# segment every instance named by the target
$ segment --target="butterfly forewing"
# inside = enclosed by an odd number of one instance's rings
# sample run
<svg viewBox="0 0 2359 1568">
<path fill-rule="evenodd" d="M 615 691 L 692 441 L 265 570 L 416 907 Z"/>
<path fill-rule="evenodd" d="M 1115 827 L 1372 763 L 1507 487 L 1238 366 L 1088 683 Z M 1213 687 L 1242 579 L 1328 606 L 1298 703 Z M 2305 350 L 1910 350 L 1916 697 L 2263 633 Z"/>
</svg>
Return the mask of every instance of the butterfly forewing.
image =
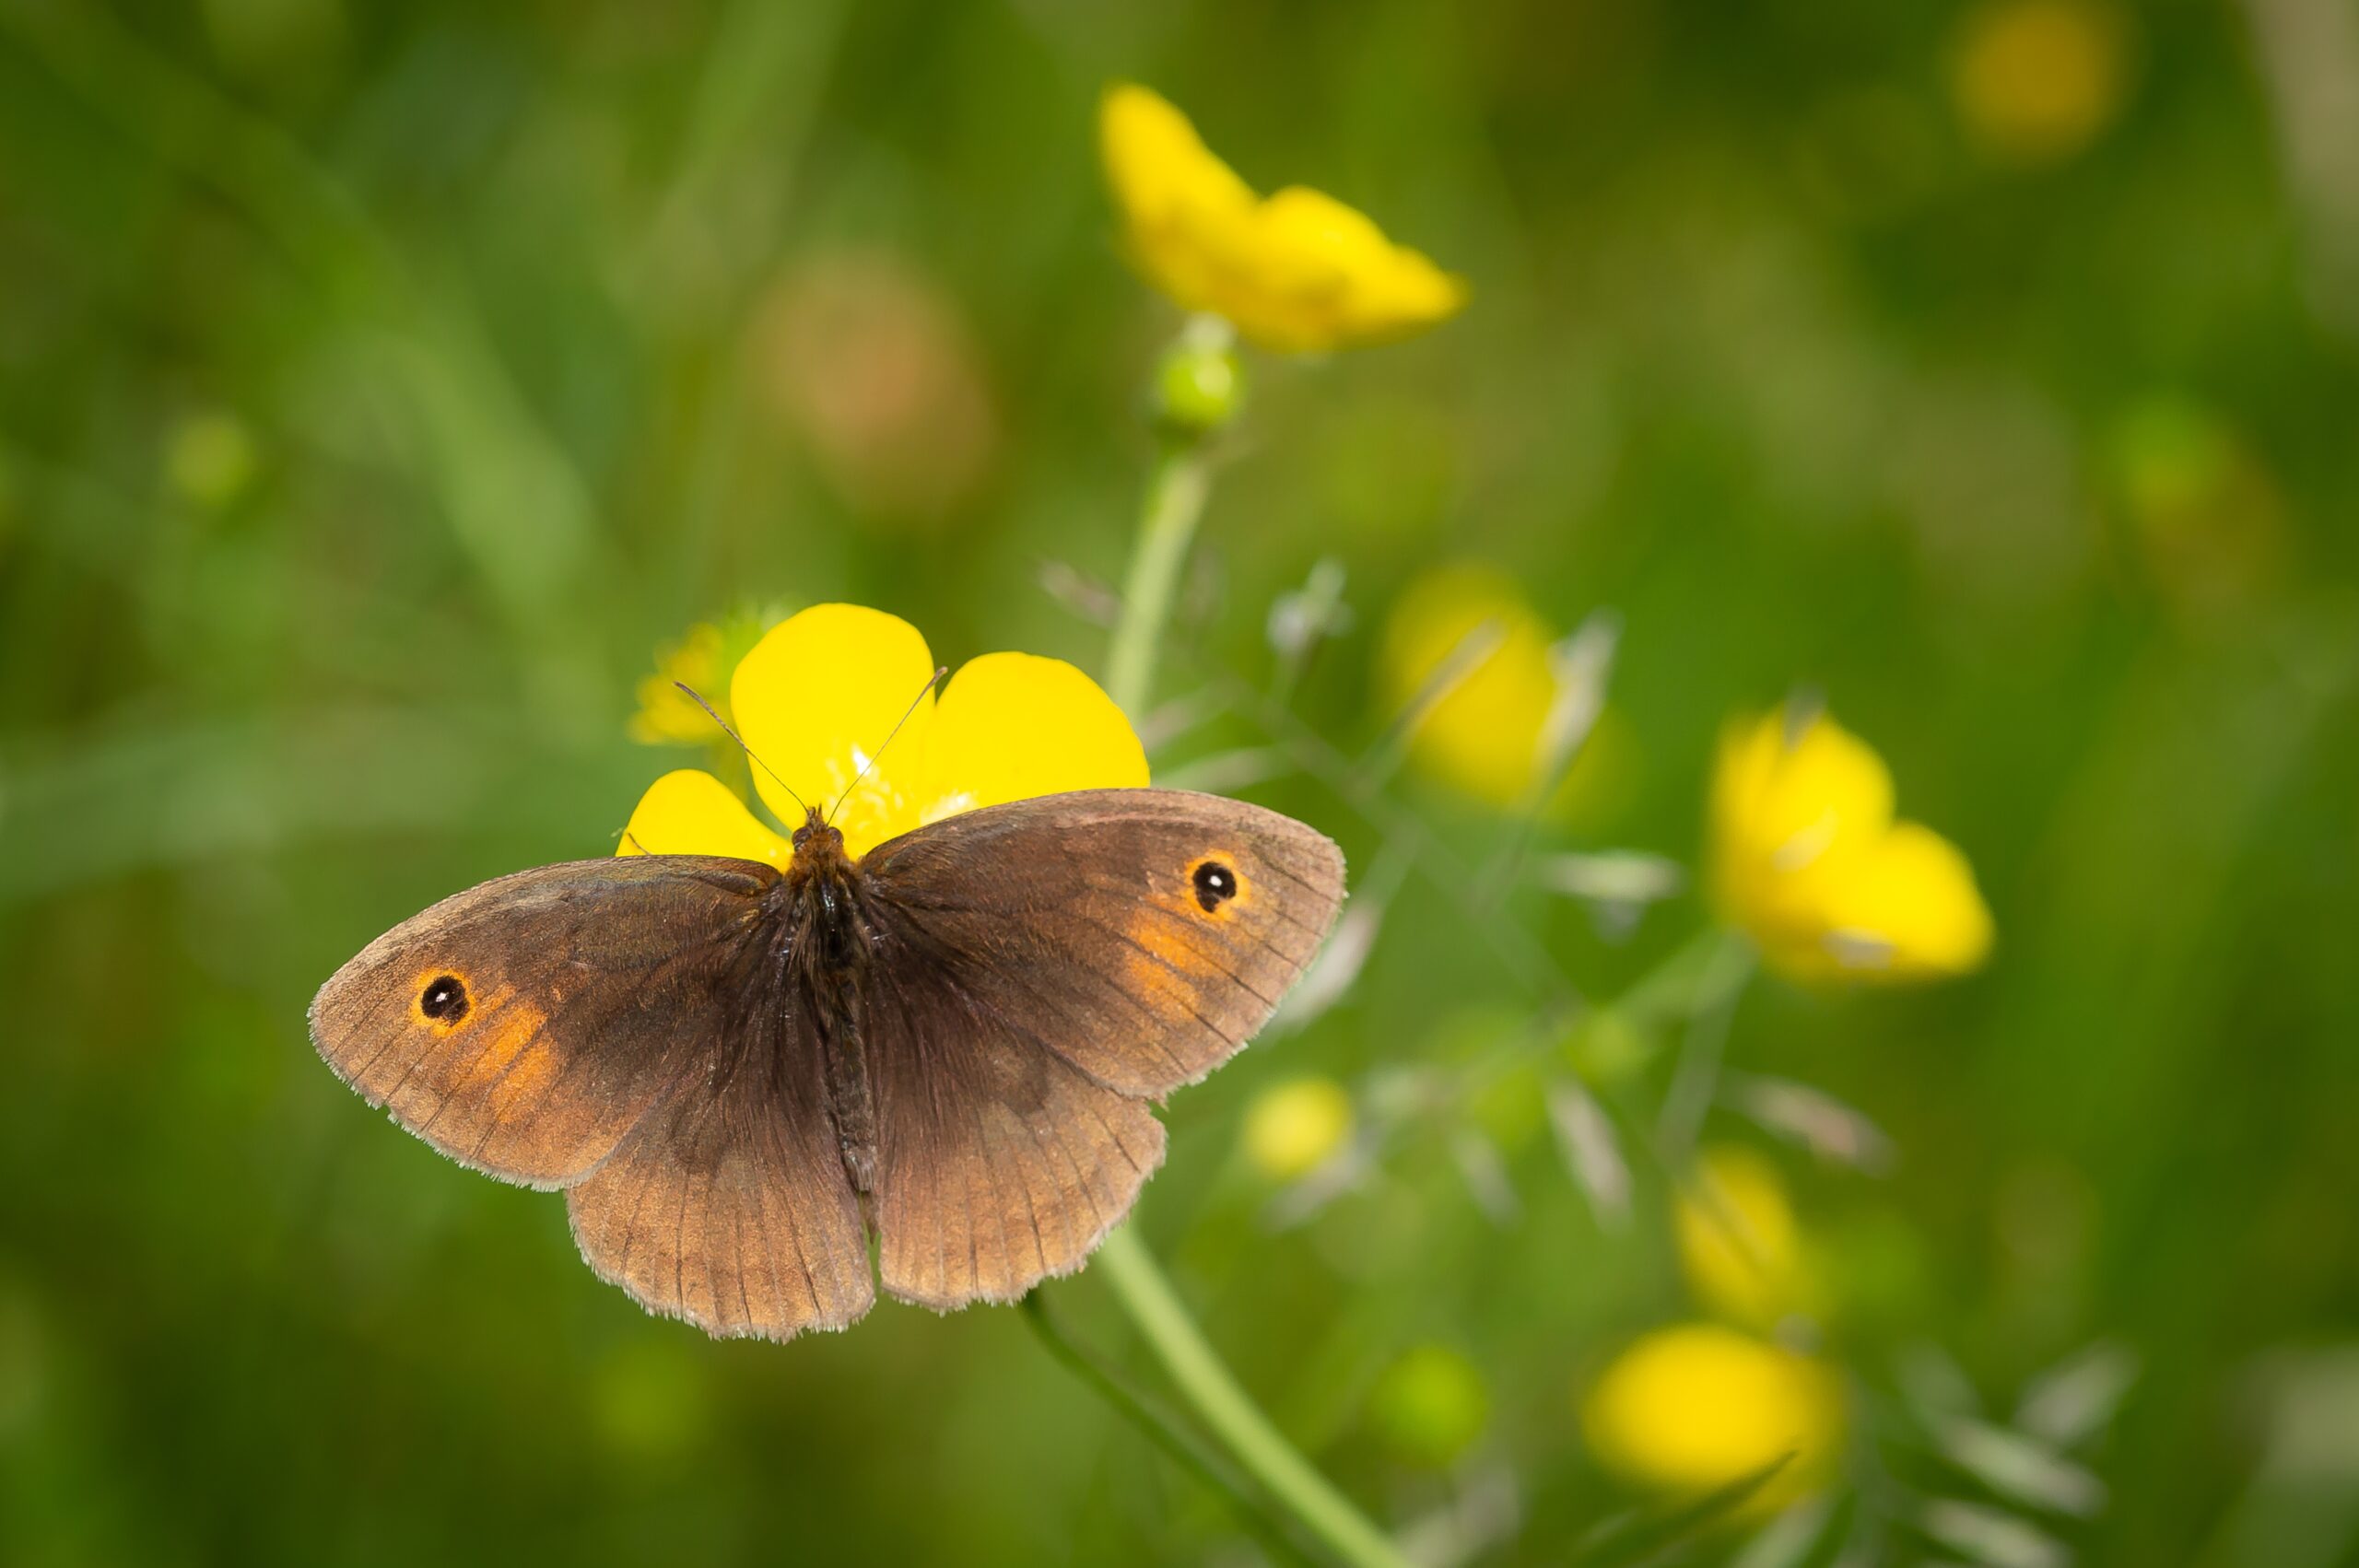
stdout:
<svg viewBox="0 0 2359 1568">
<path fill-rule="evenodd" d="M 876 1218 L 885 1285 L 896 1294 L 938 1306 L 1015 1296 L 1043 1277 L 1074 1269 L 1128 1208 L 1163 1153 L 1162 1130 L 1143 1102 L 1201 1077 L 1243 1046 L 1305 968 L 1333 919 L 1343 894 L 1343 860 L 1332 841 L 1278 813 L 1219 798 L 1172 791 L 1108 790 L 1045 797 L 960 814 L 880 847 L 862 863 L 878 935 L 865 1035 L 878 1120 Z"/>
<path fill-rule="evenodd" d="M 445 900 L 379 938 L 326 982 L 311 1010 L 313 1039 L 324 1059 L 372 1104 L 449 1155 L 505 1179 L 544 1187 L 568 1185 L 589 1172 L 693 1070 L 736 1008 L 729 985 L 761 916 L 761 895 L 776 873 L 746 861 L 684 858 L 636 858 L 566 863 L 505 876 Z"/>
</svg>

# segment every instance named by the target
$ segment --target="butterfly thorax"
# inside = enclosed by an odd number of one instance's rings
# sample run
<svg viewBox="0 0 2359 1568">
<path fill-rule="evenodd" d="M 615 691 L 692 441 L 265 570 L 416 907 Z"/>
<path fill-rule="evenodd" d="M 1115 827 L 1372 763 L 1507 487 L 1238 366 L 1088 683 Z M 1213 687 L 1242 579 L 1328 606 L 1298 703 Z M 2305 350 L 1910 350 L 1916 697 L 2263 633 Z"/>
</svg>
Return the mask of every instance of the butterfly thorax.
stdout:
<svg viewBox="0 0 2359 1568">
<path fill-rule="evenodd" d="M 845 1168 L 857 1193 L 873 1191 L 877 1122 L 863 1033 L 866 974 L 873 941 L 861 868 L 845 851 L 841 835 L 815 808 L 792 836 L 794 853 L 780 884 L 786 902 L 784 927 L 788 1006 L 808 1011 L 810 1029 L 821 1047 L 830 1111 Z"/>
</svg>

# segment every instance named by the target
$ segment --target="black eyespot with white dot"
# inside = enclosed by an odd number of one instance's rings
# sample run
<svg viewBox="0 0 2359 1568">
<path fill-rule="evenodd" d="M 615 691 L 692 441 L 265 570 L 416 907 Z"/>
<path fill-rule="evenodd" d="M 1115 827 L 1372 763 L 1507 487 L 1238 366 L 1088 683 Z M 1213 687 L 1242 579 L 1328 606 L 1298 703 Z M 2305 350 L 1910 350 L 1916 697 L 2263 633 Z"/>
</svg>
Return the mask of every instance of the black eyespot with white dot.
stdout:
<svg viewBox="0 0 2359 1568">
<path fill-rule="evenodd" d="M 460 977 L 444 973 L 428 981 L 423 990 L 418 1002 L 419 1011 L 426 1018 L 448 1024 L 454 1024 L 464 1017 L 471 1004 L 465 988 Z"/>
<path fill-rule="evenodd" d="M 1205 912 L 1213 912 L 1223 903 L 1236 896 L 1238 885 L 1235 873 L 1229 867 L 1216 860 L 1207 860 L 1198 864 L 1193 872 L 1192 881 L 1197 901 Z"/>
</svg>

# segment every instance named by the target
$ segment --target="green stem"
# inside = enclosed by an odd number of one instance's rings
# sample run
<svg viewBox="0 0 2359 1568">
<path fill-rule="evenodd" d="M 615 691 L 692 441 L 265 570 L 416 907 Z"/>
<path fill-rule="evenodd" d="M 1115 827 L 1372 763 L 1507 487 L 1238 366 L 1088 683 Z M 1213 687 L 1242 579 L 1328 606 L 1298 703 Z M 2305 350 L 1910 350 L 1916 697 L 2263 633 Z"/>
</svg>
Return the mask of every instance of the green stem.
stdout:
<svg viewBox="0 0 2359 1568">
<path fill-rule="evenodd" d="M 1184 1432 L 1180 1425 L 1106 1364 L 1071 1339 L 1036 1290 L 1023 1297 L 1018 1309 L 1050 1354 L 1062 1363 L 1160 1449 L 1228 1502 L 1239 1519 L 1277 1560 L 1310 1568 L 1317 1565 L 1232 1472 Z"/>
<path fill-rule="evenodd" d="M 1126 1225 L 1109 1235 L 1097 1254 L 1096 1267 L 1191 1411 L 1278 1504 L 1336 1558 L 1357 1568 L 1407 1568 L 1400 1550 L 1291 1445 L 1223 1363 L 1135 1232 Z M 1151 699 L 1159 648 L 1209 486 L 1203 428 L 1167 430 L 1146 492 L 1119 620 L 1112 634 L 1107 685 L 1109 696 L 1136 722 Z"/>
<path fill-rule="evenodd" d="M 1219 1358 L 1135 1232 L 1127 1225 L 1109 1235 L 1097 1255 L 1095 1270 L 1109 1281 L 1117 1298 L 1192 1410 L 1280 1505 L 1340 1560 L 1357 1568 L 1409 1568 L 1400 1550 L 1293 1446 L 1243 1389 Z"/>
<path fill-rule="evenodd" d="M 1200 437 L 1186 434 L 1165 437 L 1150 477 L 1136 545 L 1124 585 L 1121 612 L 1114 630 L 1109 658 L 1107 690 L 1136 724 L 1151 698 L 1155 668 L 1161 641 L 1209 488 L 1209 471 Z"/>
</svg>

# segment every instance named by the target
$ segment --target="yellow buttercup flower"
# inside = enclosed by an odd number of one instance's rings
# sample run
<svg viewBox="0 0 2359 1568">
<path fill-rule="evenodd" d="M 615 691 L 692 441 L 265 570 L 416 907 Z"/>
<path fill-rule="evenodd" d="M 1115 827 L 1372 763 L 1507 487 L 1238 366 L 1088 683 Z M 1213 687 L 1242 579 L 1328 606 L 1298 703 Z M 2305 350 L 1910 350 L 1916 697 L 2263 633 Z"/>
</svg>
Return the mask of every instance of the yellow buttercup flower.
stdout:
<svg viewBox="0 0 2359 1568">
<path fill-rule="evenodd" d="M 1782 1507 L 1825 1481 L 1842 1440 L 1846 1419 L 1839 1380 L 1828 1366 L 1739 1330 L 1716 1325 L 1688 1324 L 1661 1328 L 1640 1338 L 1606 1369 L 1582 1402 L 1583 1427 L 1592 1450 L 1604 1465 L 1637 1485 L 1684 1494 L 1708 1493 L 1786 1461 L 1744 1504 L 1742 1514 L 1755 1518 Z"/>
<path fill-rule="evenodd" d="M 1995 158 L 2025 164 L 2057 162 L 2079 153 L 2115 119 L 2123 98 L 2126 73 L 2123 23 L 2112 9 L 2089 0 L 1991 0 L 1969 14 L 1961 29 L 1953 63 L 1951 91 L 1961 118 L 1972 137 Z"/>
<path fill-rule="evenodd" d="M 1783 710 L 1731 724 L 1722 737 L 1710 808 L 1714 887 L 1722 917 L 1750 935 L 1771 965 L 1800 980 L 1919 981 L 1962 975 L 1981 965 L 1992 942 L 1992 923 L 1966 858 L 1954 845 L 1919 824 L 1894 821 L 1891 777 L 1879 755 L 1826 717 Z"/>
<path fill-rule="evenodd" d="M 850 790 L 832 818 L 855 858 L 892 837 L 968 809 L 1069 790 L 1145 786 L 1149 775 L 1141 743 L 1118 708 L 1087 675 L 1062 661 L 1011 652 L 986 654 L 962 666 L 937 698 L 925 685 L 936 667 L 922 636 L 904 620 L 874 609 L 832 603 L 805 610 L 770 629 L 736 666 L 728 689 L 737 731 L 761 764 L 752 771 L 762 802 L 780 821 L 800 825 L 804 802 L 824 810 Z M 722 854 L 784 863 L 792 857 L 788 838 L 757 818 L 729 787 L 709 774 L 687 768 L 660 778 L 641 798 L 617 852 Z"/>
<path fill-rule="evenodd" d="M 1703 1304 L 1720 1316 L 1757 1328 L 1767 1328 L 1790 1313 L 1808 1309 L 1809 1286 L 1797 1223 L 1782 1183 L 1771 1164 L 1753 1151 L 1735 1145 L 1704 1150 L 1690 1186 L 1681 1193 L 1674 1211 L 1680 1257 L 1690 1288 Z"/>
<path fill-rule="evenodd" d="M 1386 625 L 1380 654 L 1381 691 L 1395 713 L 1420 698 L 1446 662 L 1475 636 L 1487 641 L 1489 649 L 1422 714 L 1410 736 L 1410 762 L 1426 776 L 1478 802 L 1505 811 L 1520 807 L 1538 784 L 1548 720 L 1560 696 L 1560 674 L 1552 654 L 1556 634 L 1507 575 L 1484 566 L 1462 563 L 1435 568 L 1414 581 L 1396 601 Z M 1597 802 L 1614 772 L 1620 720 L 1610 708 L 1602 714 L 1545 807 L 1559 816 Z"/>
<path fill-rule="evenodd" d="M 1203 143 L 1188 119 L 1163 98 L 1142 87 L 1119 83 L 1105 93 L 1100 111 L 1101 151 L 1133 260 L 1152 283 L 1184 308 L 1222 315 L 1250 341 L 1277 352 L 1313 352 L 1384 341 L 1413 333 L 1455 314 L 1465 302 L 1465 285 L 1415 251 L 1393 244 L 1367 216 L 1320 192 L 1290 186 L 1263 200 Z"/>
<path fill-rule="evenodd" d="M 1354 1106 L 1347 1090 L 1331 1078 L 1312 1076 L 1292 1079 L 1262 1091 L 1249 1106 L 1244 1120 L 1240 1142 L 1248 1161 L 1263 1175 L 1280 1182 L 1299 1178 L 1321 1165 L 1344 1146 L 1354 1129 Z"/>
</svg>

